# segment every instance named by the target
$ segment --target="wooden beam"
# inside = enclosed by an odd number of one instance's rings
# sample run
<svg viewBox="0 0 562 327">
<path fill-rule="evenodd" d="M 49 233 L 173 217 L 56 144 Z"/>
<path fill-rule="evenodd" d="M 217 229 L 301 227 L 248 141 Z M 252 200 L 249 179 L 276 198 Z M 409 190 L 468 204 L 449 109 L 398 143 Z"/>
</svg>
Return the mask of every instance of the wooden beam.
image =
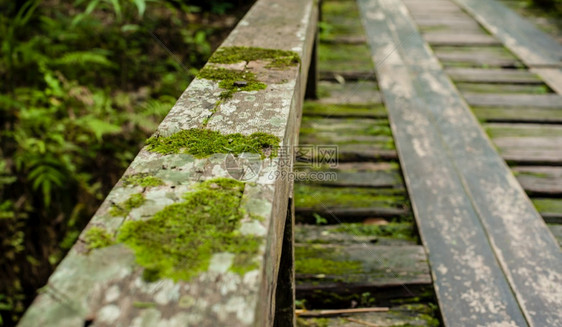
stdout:
<svg viewBox="0 0 562 327">
<path fill-rule="evenodd" d="M 377 67 L 377 76 L 387 107 L 413 209 L 423 242 L 428 250 L 436 291 L 445 325 L 452 326 L 469 326 L 503 324 L 511 326 L 544 326 L 560 324 L 562 301 L 558 291 L 562 286 L 562 254 L 554 238 L 509 169 L 494 148 L 468 107 L 444 72 L 436 58 L 422 38 L 401 1 L 383 0 L 360 0 L 364 23 Z"/>
</svg>

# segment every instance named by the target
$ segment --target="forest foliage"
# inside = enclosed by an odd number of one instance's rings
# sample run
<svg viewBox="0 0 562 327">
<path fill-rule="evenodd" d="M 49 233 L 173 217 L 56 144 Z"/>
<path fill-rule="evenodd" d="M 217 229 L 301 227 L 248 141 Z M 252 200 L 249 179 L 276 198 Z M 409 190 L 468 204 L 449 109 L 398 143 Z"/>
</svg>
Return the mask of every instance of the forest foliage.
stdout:
<svg viewBox="0 0 562 327">
<path fill-rule="evenodd" d="M 12 0 L 0 2 L 0 182 L 0 320 L 0 326 L 13 325 L 75 240 L 97 207 L 185 88 L 251 1 L 233 0 L 196 1 L 178 0 Z"/>
</svg>

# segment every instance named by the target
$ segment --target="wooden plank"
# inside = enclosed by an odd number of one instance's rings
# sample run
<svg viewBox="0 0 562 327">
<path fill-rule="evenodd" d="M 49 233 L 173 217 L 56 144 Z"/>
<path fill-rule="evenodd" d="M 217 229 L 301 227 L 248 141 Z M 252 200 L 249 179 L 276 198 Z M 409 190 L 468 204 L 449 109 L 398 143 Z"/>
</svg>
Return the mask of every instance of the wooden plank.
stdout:
<svg viewBox="0 0 562 327">
<path fill-rule="evenodd" d="M 462 94 L 470 106 L 484 106 L 489 107 L 493 106 L 498 107 L 519 107 L 523 106 L 537 108 L 557 108 L 562 109 L 562 96 L 555 94 L 493 94 L 471 93 L 466 92 Z"/>
<path fill-rule="evenodd" d="M 521 124 L 499 123 L 491 123 L 485 125 L 486 130 L 492 139 L 500 137 L 562 137 L 562 126 L 558 125 L 529 124 Z"/>
<path fill-rule="evenodd" d="M 431 284 L 427 259 L 423 247 L 418 245 L 409 245 L 397 247 L 393 246 L 385 246 L 370 244 L 351 244 L 345 245 L 323 244 L 297 244 L 295 246 L 296 265 L 295 269 L 297 285 L 302 285 L 309 282 L 318 281 L 318 289 L 322 289 L 322 284 L 332 284 L 337 282 L 347 284 L 378 285 L 408 283 L 414 281 L 418 283 Z M 318 265 L 318 261 L 325 261 L 325 264 Z M 341 269 L 333 269 L 337 264 Z"/>
<path fill-rule="evenodd" d="M 362 71 L 364 72 L 348 71 L 335 71 L 332 70 L 328 71 L 319 71 L 319 79 L 322 81 L 338 82 L 345 81 L 349 81 L 353 82 L 358 81 L 375 81 L 375 74 L 372 72 Z"/>
<path fill-rule="evenodd" d="M 547 68 L 531 67 L 530 71 L 540 76 L 557 94 L 562 95 L 562 68 Z"/>
<path fill-rule="evenodd" d="M 560 69 L 562 65 L 562 45 L 549 35 L 541 30 L 506 6 L 495 0 L 486 1 L 472 0 L 453 0 L 476 18 L 482 25 L 499 39 L 529 67 L 534 68 L 556 68 L 545 70 L 535 70 L 536 73 L 542 77 L 549 86 L 555 90 L 558 94 L 562 94 L 562 70 Z"/>
<path fill-rule="evenodd" d="M 322 39 L 323 44 L 324 43 L 331 44 L 350 44 L 354 45 L 361 44 L 365 44 L 366 40 L 365 36 L 337 36 L 329 39 Z"/>
<path fill-rule="evenodd" d="M 300 169 L 297 171 L 296 180 L 307 183 L 329 186 L 348 187 L 392 188 L 400 189 L 404 187 L 399 166 L 395 163 L 383 163 L 360 162 L 356 163 L 343 163 L 338 165 L 337 169 Z"/>
<path fill-rule="evenodd" d="M 544 218 L 545 222 L 553 224 L 562 224 L 562 198 L 532 198 L 533 202 L 535 206 Z"/>
<path fill-rule="evenodd" d="M 390 128 L 386 119 L 354 118 L 337 118 L 333 117 L 329 118 L 315 117 L 314 118 L 304 117 L 300 136 L 301 144 L 317 144 L 322 145 L 333 144 L 337 145 L 350 144 L 368 144 L 377 149 L 394 149 Z"/>
<path fill-rule="evenodd" d="M 434 16 L 426 16 L 415 19 L 415 21 L 418 25 L 427 27 L 428 26 L 445 26 L 455 28 L 468 30 L 473 31 L 480 31 L 481 28 L 478 23 L 468 18 L 463 19 L 459 19 L 456 17 L 444 17 L 436 15 Z"/>
<path fill-rule="evenodd" d="M 500 83 L 523 84 L 544 84 L 536 75 L 524 70 L 502 69 L 492 69 L 470 68 L 446 68 L 445 70 L 452 80 L 456 82 L 488 83 Z"/>
<path fill-rule="evenodd" d="M 324 117 L 328 118 L 333 117 L 353 117 L 376 118 L 387 118 L 386 110 L 382 104 L 369 104 L 365 105 L 357 104 L 346 105 L 332 104 L 325 104 L 312 101 L 308 101 L 304 103 L 303 112 L 303 116 L 309 116 Z"/>
<path fill-rule="evenodd" d="M 368 292 L 377 302 L 397 298 L 418 296 L 422 286 L 431 286 L 431 278 L 425 254 L 423 247 L 418 245 L 390 246 L 367 244 L 328 245 L 324 244 L 295 244 L 296 268 L 297 298 L 307 300 L 307 303 L 321 303 L 331 298 L 335 301 L 342 298 L 349 306 L 352 300 L 359 300 L 362 294 Z"/>
<path fill-rule="evenodd" d="M 369 50 L 366 44 L 330 44 L 320 43 L 318 50 L 318 67 L 319 71 L 326 72 L 373 72 L 373 66 L 369 56 Z"/>
<path fill-rule="evenodd" d="M 300 222 L 310 221 L 306 218 L 312 218 L 316 212 L 325 218 L 330 224 L 355 221 L 359 219 L 374 217 L 384 218 L 389 217 L 404 216 L 409 214 L 409 204 L 404 190 L 389 188 L 381 188 L 375 189 L 356 187 L 348 187 L 344 188 L 302 184 L 295 184 L 295 204 L 297 215 L 301 218 Z"/>
<path fill-rule="evenodd" d="M 562 165 L 562 137 L 537 137 L 529 136 L 527 137 L 498 137 L 493 139 L 494 144 L 498 149 L 505 161 L 511 164 L 536 165 Z"/>
<path fill-rule="evenodd" d="M 490 122 L 528 123 L 557 124 L 562 123 L 562 110 L 545 108 L 536 108 L 514 107 L 505 108 L 497 107 L 473 107 L 472 110 L 479 120 Z"/>
<path fill-rule="evenodd" d="M 86 230 L 50 278 L 47 284 L 20 321 L 19 326 L 202 326 L 271 326 L 273 322 L 276 285 L 291 182 L 286 179 L 269 179 L 267 174 L 283 171 L 291 162 L 281 162 L 281 157 L 272 158 L 267 168 L 258 160 L 261 170 L 239 189 L 239 195 L 224 195 L 229 202 L 223 206 L 232 212 L 231 219 L 244 215 L 238 225 L 232 225 L 233 242 L 240 242 L 241 236 L 249 250 L 241 252 L 245 259 L 238 255 L 234 246 L 212 246 L 213 236 L 205 235 L 210 229 L 197 231 L 191 220 L 176 222 L 173 217 L 174 210 L 186 210 L 177 219 L 194 214 L 186 202 L 189 196 L 200 196 L 193 200 L 193 210 L 202 212 L 196 225 L 214 224 L 208 219 L 225 220 L 213 213 L 212 204 L 201 208 L 201 182 L 217 177 L 229 178 L 229 183 L 236 184 L 225 164 L 229 154 L 216 153 L 206 158 L 197 158 L 187 153 L 165 154 L 150 152 L 146 146 L 141 151 L 90 222 Z M 250 60 L 228 66 L 232 69 L 251 69 L 258 80 L 268 85 L 264 90 L 235 92 L 230 99 L 219 99 L 222 90 L 217 81 L 196 77 L 159 127 L 156 136 L 165 137 L 180 131 L 202 128 L 227 134 L 239 132 L 245 134 L 266 131 L 281 140 L 280 145 L 290 147 L 296 144 L 300 113 L 317 23 L 317 8 L 313 0 L 258 0 L 219 49 L 225 51 L 231 46 L 256 47 L 296 51 L 301 63 L 280 69 L 265 67 L 272 60 Z M 104 232 L 102 240 L 109 241 L 121 234 L 126 226 L 140 228 L 138 239 L 130 235 L 135 243 L 134 250 L 117 239 L 116 244 L 93 249 L 88 237 L 94 226 Z M 138 174 L 147 174 L 159 179 L 162 185 L 144 186 L 125 181 Z M 219 181 L 206 186 L 205 200 L 216 196 L 219 203 L 221 199 Z M 174 249 L 183 249 L 197 242 L 200 236 L 199 252 L 190 256 Z M 146 246 L 143 229 L 148 229 L 156 240 Z M 248 263 L 235 272 L 236 259 Z M 163 256 L 149 259 L 152 248 Z M 165 226 L 154 227 L 151 223 L 158 219 Z M 185 231 L 169 224 L 185 224 Z M 206 69 L 220 65 L 208 63 Z M 142 256 L 136 254 L 145 246 Z M 131 201 L 140 197 L 145 201 Z M 270 10 L 277 7 L 286 10 Z"/>
<path fill-rule="evenodd" d="M 549 228 L 558 241 L 559 244 L 562 248 L 562 225 L 560 224 L 551 224 L 550 223 Z"/>
<path fill-rule="evenodd" d="M 377 89 L 376 83 L 368 81 L 352 82 L 347 82 L 343 84 L 327 82 L 324 81 L 319 83 L 319 92 L 323 95 L 318 101 L 319 103 L 328 104 L 342 104 L 364 105 L 381 104 L 382 102 L 381 96 Z"/>
<path fill-rule="evenodd" d="M 508 168 L 491 145 L 489 140 L 417 31 L 401 2 L 386 0 L 360 0 L 360 5 L 375 61 L 383 56 L 388 48 L 398 49 L 377 67 L 377 73 L 384 96 L 414 211 L 423 242 L 428 249 L 437 294 L 445 324 L 453 326 L 468 326 L 502 324 L 517 326 L 543 326 L 560 324 L 562 301 L 557 290 L 562 286 L 562 254 L 555 240 Z M 494 303 L 492 307 L 479 305 L 483 303 Z M 471 294 L 465 298 L 458 294 Z"/>
<path fill-rule="evenodd" d="M 386 312 L 349 313 L 338 317 L 325 317 L 320 320 L 317 318 L 301 317 L 302 326 L 318 327 L 322 326 L 329 327 L 366 327 L 373 326 L 382 327 L 405 326 L 410 326 L 429 327 L 436 326 L 438 320 L 432 316 L 433 314 L 430 306 L 425 304 L 417 304 L 413 305 L 409 304 L 405 305 L 392 307 Z M 308 314 L 316 314 L 322 311 L 307 311 Z"/>
<path fill-rule="evenodd" d="M 456 82 L 455 85 L 462 93 L 466 92 L 471 93 L 481 93 L 504 94 L 516 94 L 520 93 L 527 94 L 547 94 L 550 90 L 546 85 L 512 84 L 484 83 L 476 83 Z"/>
<path fill-rule="evenodd" d="M 406 223 L 390 223 L 383 219 L 376 219 L 372 218 L 359 223 L 332 225 L 323 225 L 299 224 L 295 226 L 295 242 L 306 244 L 337 244 L 341 245 L 352 244 L 372 244 L 388 246 L 399 246 L 408 245 L 413 246 L 418 245 L 415 238 L 415 228 L 412 222 Z M 377 221 L 378 225 L 372 223 Z"/>
<path fill-rule="evenodd" d="M 433 32 L 429 32 L 423 34 L 424 39 L 430 44 L 434 46 L 477 46 L 500 45 L 501 43 L 497 40 L 490 36 L 485 34 L 467 33 L 463 34 L 453 33 Z"/>
<path fill-rule="evenodd" d="M 506 52 L 501 48 L 493 47 L 464 47 L 460 48 L 448 47 L 434 47 L 433 50 L 438 59 L 446 66 L 457 65 L 470 65 L 477 66 L 500 67 L 521 67 L 523 66 L 521 62 L 510 54 Z"/>
<path fill-rule="evenodd" d="M 524 325 L 524 320 L 500 268 L 496 263 L 493 251 L 486 245 L 484 232 L 479 226 L 478 218 L 466 196 L 453 166 L 442 147 L 440 136 L 436 133 L 425 107 L 418 98 L 407 68 L 417 65 L 410 58 L 414 57 L 425 66 L 437 65 L 436 59 L 426 54 L 421 36 L 417 35 L 414 24 L 401 14 L 401 4 L 394 5 L 383 0 L 359 1 L 361 6 L 368 37 L 376 60 L 383 54 L 385 49 L 401 44 L 403 48 L 391 54 L 385 63 L 377 67 L 378 79 L 385 98 L 407 185 L 419 230 L 425 246 L 428 250 L 436 291 L 444 321 L 447 326 L 454 321 L 456 325 L 491 324 L 508 320 L 513 324 Z M 484 308 L 475 308 L 471 301 L 485 302 L 489 300 L 497 303 L 497 307 L 503 309 L 495 314 Z M 393 35 L 398 28 L 404 24 L 411 35 L 407 43 Z M 464 299 L 456 294 L 471 294 L 481 299 Z M 474 256 L 479 257 L 479 267 L 472 266 Z M 420 55 L 404 55 L 412 49 Z M 474 314 L 484 311 L 483 318 Z M 483 271 L 487 275 L 478 278 Z M 455 281 L 452 275 L 461 280 Z"/>
<path fill-rule="evenodd" d="M 453 0 L 472 15 L 481 24 L 505 44 L 505 46 L 515 53 L 529 66 L 560 66 L 561 62 L 562 46 L 548 34 L 540 30 L 527 20 L 522 18 L 516 13 L 498 1 L 494 0 L 487 1 L 469 0 Z"/>
<path fill-rule="evenodd" d="M 545 167 L 541 166 L 537 167 L 529 166 L 519 166 L 511 168 L 517 179 L 528 194 L 534 196 L 542 196 L 551 197 L 555 196 L 559 197 L 562 196 L 562 167 Z"/>
</svg>

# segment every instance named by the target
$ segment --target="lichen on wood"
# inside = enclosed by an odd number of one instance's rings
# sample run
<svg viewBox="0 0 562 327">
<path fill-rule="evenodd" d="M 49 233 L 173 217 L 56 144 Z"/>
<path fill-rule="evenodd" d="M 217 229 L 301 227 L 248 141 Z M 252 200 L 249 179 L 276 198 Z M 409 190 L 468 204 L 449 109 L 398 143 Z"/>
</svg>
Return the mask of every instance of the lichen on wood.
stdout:
<svg viewBox="0 0 562 327">
<path fill-rule="evenodd" d="M 123 182 L 126 185 L 140 186 L 144 188 L 145 187 L 154 187 L 164 185 L 164 183 L 161 179 L 151 175 L 144 173 L 138 173 L 140 174 L 136 174 L 124 177 Z"/>
<path fill-rule="evenodd" d="M 143 194 L 139 193 L 138 194 L 134 194 L 130 196 L 127 200 L 123 202 L 118 204 L 114 204 L 110 211 L 110 215 L 114 217 L 119 217 L 128 215 L 132 209 L 137 208 L 141 206 L 145 203 L 146 199 L 144 198 Z"/>
</svg>

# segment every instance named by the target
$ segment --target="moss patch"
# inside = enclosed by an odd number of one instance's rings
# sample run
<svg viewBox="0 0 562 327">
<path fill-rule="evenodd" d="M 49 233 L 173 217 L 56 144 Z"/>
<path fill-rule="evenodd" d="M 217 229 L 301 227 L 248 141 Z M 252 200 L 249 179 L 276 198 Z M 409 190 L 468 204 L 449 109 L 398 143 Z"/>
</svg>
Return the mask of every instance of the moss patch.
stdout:
<svg viewBox="0 0 562 327">
<path fill-rule="evenodd" d="M 134 194 L 130 196 L 127 200 L 119 204 L 114 204 L 110 211 L 110 215 L 114 217 L 125 216 L 129 214 L 132 209 L 137 208 L 143 205 L 146 201 L 143 195 L 139 193 L 140 194 Z"/>
<path fill-rule="evenodd" d="M 246 62 L 258 60 L 270 60 L 270 63 L 265 67 L 274 68 L 283 68 L 297 65 L 300 61 L 299 55 L 296 52 L 283 50 L 252 47 L 245 47 L 235 46 L 233 47 L 223 47 L 214 53 L 208 61 L 212 63 L 229 64 L 246 61 Z"/>
<path fill-rule="evenodd" d="M 235 92 L 244 91 L 255 91 L 264 89 L 268 86 L 266 84 L 257 80 L 255 74 L 245 71 L 232 70 L 223 68 L 211 67 L 205 67 L 199 72 L 198 77 L 200 78 L 219 81 L 219 87 L 227 90 L 220 94 L 221 99 L 226 99 L 231 97 Z"/>
<path fill-rule="evenodd" d="M 534 198 L 536 199 L 532 199 L 532 201 L 536 207 L 537 211 L 544 213 L 562 213 L 562 199 L 557 199 L 551 198 L 553 199 L 543 198 Z"/>
<path fill-rule="evenodd" d="M 87 231 L 84 237 L 88 250 L 92 250 L 94 249 L 106 247 L 114 244 L 115 242 L 113 236 L 104 229 L 96 226 L 94 226 Z"/>
<path fill-rule="evenodd" d="M 412 222 L 392 222 L 385 225 L 370 225 L 358 223 L 344 223 L 336 227 L 333 231 L 359 236 L 369 236 L 384 237 L 414 241 L 416 240 L 416 236 L 414 235 Z"/>
<path fill-rule="evenodd" d="M 344 276 L 350 274 L 354 274 L 361 273 L 363 269 L 363 264 L 361 261 L 353 260 L 333 260 L 336 256 L 334 252 L 336 249 L 325 248 L 312 245 L 313 246 L 299 246 L 295 247 L 295 272 L 298 274 L 309 274 L 313 275 L 317 274 L 336 275 Z"/>
<path fill-rule="evenodd" d="M 257 268 L 254 258 L 260 245 L 259 239 L 253 236 L 240 235 L 238 231 L 243 214 L 240 204 L 245 184 L 233 179 L 217 178 L 200 184 L 195 191 L 185 194 L 183 202 L 170 205 L 154 215 L 151 219 L 143 221 L 128 221 L 122 226 L 117 238 L 135 251 L 137 263 L 145 267 L 144 278 L 151 281 L 161 278 L 170 278 L 176 280 L 188 280 L 207 269 L 213 254 L 223 252 L 234 253 L 235 257 L 231 271 L 242 273 Z"/>
<path fill-rule="evenodd" d="M 264 157 L 268 154 L 270 158 L 277 156 L 277 148 L 280 142 L 279 138 L 270 134 L 259 132 L 246 136 L 238 133 L 232 134 L 221 134 L 220 132 L 203 129 L 191 129 L 184 130 L 167 137 L 152 137 L 147 140 L 148 150 L 154 152 L 165 154 L 184 153 L 191 154 L 198 158 L 204 158 L 216 153 L 226 153 L 239 154 L 244 152 L 253 153 L 257 153 Z"/>
<path fill-rule="evenodd" d="M 403 190 L 383 189 L 357 188 L 342 188 L 317 186 L 302 184 L 295 184 L 294 193 L 296 207 L 315 208 L 320 209 L 338 207 L 386 207 L 399 208 L 408 207 L 409 205 L 406 195 Z"/>
<path fill-rule="evenodd" d="M 129 185 L 145 187 L 153 187 L 157 186 L 164 185 L 164 182 L 160 179 L 154 176 L 150 175 L 146 173 L 139 173 L 141 174 L 137 174 L 125 177 L 123 181 L 125 185 Z"/>
<path fill-rule="evenodd" d="M 350 72 L 374 72 L 370 50 L 366 44 L 324 44 L 320 43 L 318 50 L 318 70 L 323 71 Z"/>
</svg>

